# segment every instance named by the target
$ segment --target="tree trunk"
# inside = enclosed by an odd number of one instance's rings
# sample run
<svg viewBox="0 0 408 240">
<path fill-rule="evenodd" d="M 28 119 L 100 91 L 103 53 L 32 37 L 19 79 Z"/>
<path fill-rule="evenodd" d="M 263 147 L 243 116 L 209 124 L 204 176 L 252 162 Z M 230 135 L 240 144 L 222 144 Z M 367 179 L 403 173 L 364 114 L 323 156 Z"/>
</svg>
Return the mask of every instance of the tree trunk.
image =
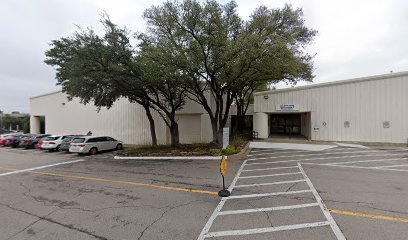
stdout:
<svg viewBox="0 0 408 240">
<path fill-rule="evenodd" d="M 171 120 L 170 132 L 171 136 L 171 146 L 173 147 L 177 147 L 179 144 L 179 133 L 178 124 L 175 120 Z"/>
<path fill-rule="evenodd" d="M 152 141 L 152 145 L 153 147 L 157 146 L 157 138 L 155 128 L 155 123 L 152 115 L 150 109 L 149 105 L 143 105 L 144 108 L 149 121 L 151 134 Z"/>
</svg>

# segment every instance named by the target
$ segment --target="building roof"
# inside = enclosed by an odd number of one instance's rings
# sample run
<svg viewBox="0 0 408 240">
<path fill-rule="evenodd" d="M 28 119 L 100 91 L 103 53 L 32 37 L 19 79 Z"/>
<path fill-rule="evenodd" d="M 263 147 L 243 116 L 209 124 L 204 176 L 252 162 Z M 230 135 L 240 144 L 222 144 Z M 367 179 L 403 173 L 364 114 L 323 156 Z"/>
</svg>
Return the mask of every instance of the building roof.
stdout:
<svg viewBox="0 0 408 240">
<path fill-rule="evenodd" d="M 278 93 L 282 92 L 295 91 L 314 88 L 324 87 L 336 85 L 349 84 L 357 82 L 385 79 L 394 78 L 404 76 L 408 76 L 408 71 L 404 71 L 404 72 L 391 73 L 385 74 L 366 77 L 354 78 L 353 79 L 341 80 L 329 82 L 314 84 L 303 86 L 287 88 L 274 90 L 271 90 L 259 92 L 254 93 L 254 95 L 260 95 Z"/>
<path fill-rule="evenodd" d="M 56 91 L 48 93 L 43 94 L 36 96 L 30 97 L 30 99 L 38 98 L 50 95 L 57 94 L 62 92 L 62 90 L 57 90 L 59 91 Z"/>
</svg>

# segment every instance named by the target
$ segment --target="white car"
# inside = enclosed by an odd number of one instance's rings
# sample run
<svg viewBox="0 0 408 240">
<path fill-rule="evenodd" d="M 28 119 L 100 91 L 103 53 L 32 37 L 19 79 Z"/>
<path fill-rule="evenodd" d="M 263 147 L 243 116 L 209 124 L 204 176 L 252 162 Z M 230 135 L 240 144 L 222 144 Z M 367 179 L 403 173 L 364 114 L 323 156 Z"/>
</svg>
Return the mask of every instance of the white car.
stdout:
<svg viewBox="0 0 408 240">
<path fill-rule="evenodd" d="M 123 149 L 123 143 L 120 141 L 113 139 L 112 137 L 104 136 L 99 137 L 95 136 L 85 136 L 83 137 L 78 137 L 73 140 L 70 145 L 69 152 L 79 153 L 80 154 L 84 154 L 88 153 L 91 155 L 93 155 L 101 151 L 114 150 L 114 149 L 119 150 Z"/>
<path fill-rule="evenodd" d="M 53 135 L 48 137 L 43 140 L 42 139 L 40 144 L 39 142 L 39 147 L 44 150 L 50 150 L 48 151 L 55 150 L 59 151 L 61 144 L 66 137 L 71 136 L 69 135 Z"/>
</svg>

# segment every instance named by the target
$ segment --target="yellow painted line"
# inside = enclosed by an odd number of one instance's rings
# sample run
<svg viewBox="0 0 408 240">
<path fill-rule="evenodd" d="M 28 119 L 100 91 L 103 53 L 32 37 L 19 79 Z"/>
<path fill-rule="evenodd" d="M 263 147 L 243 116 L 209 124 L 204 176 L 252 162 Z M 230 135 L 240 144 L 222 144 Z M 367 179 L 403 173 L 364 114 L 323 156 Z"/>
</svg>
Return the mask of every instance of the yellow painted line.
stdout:
<svg viewBox="0 0 408 240">
<path fill-rule="evenodd" d="M 399 218 L 381 215 L 376 215 L 358 212 L 348 211 L 341 210 L 335 209 L 329 209 L 330 212 L 342 215 L 354 216 L 359 217 L 374 219 L 381 220 L 399 222 L 408 223 L 408 219 L 406 218 Z"/>
<path fill-rule="evenodd" d="M 88 177 L 76 176 L 53 173 L 42 172 L 30 171 L 26 172 L 29 173 L 50 176 L 62 177 L 81 180 L 88 180 L 101 182 L 112 183 L 122 184 L 129 185 L 147 187 L 170 190 L 188 192 L 195 193 L 199 193 L 213 195 L 219 195 L 217 194 L 219 193 L 210 191 L 202 190 L 190 189 L 186 188 L 172 187 L 159 185 L 142 183 L 123 181 L 117 180 L 113 180 L 98 178 Z M 6 168 L 0 167 L 0 169 L 15 171 L 19 169 Z"/>
</svg>

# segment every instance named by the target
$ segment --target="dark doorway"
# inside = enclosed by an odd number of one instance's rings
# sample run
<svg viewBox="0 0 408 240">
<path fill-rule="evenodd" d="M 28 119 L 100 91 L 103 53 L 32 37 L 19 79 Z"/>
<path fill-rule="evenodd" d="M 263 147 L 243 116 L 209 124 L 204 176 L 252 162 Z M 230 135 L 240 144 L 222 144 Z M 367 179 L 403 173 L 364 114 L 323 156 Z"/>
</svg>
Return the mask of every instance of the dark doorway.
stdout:
<svg viewBox="0 0 408 240">
<path fill-rule="evenodd" d="M 290 136 L 295 135 L 300 135 L 301 133 L 301 114 L 271 114 L 270 117 L 270 134 L 281 134 Z"/>
</svg>

